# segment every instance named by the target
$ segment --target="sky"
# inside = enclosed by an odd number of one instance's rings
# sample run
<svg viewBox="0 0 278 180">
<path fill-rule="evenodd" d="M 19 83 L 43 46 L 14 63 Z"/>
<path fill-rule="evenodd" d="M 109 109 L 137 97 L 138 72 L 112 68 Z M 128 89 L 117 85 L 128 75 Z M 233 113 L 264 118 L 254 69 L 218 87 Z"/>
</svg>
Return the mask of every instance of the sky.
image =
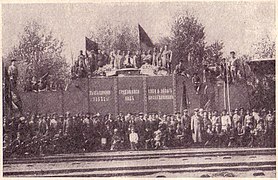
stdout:
<svg viewBox="0 0 278 180">
<path fill-rule="evenodd" d="M 19 41 L 19 36 L 27 22 L 34 20 L 46 26 L 48 30 L 53 31 L 54 36 L 64 41 L 65 45 L 64 52 L 68 62 L 71 63 L 71 51 L 76 57 L 80 50 L 85 50 L 85 36 L 90 36 L 90 31 L 94 31 L 102 22 L 108 22 L 114 25 L 121 24 L 124 22 L 133 27 L 139 24 L 143 27 L 155 44 L 161 37 L 170 35 L 171 25 L 176 15 L 183 14 L 188 11 L 198 18 L 199 22 L 205 26 L 206 42 L 209 44 L 221 39 L 224 43 L 224 55 L 228 55 L 231 50 L 235 51 L 239 54 L 249 54 L 251 45 L 257 42 L 263 37 L 267 35 L 275 41 L 275 1 L 243 1 L 239 2 L 235 1 L 226 2 L 216 1 L 196 1 L 194 2 L 144 2 L 130 3 L 126 2 L 85 3 L 72 3 L 68 4 L 64 3 L 57 3 L 51 4 L 47 3 L 35 4 L 2 4 L 2 40 L 3 56 L 7 55 L 13 46 L 17 45 Z"/>
</svg>

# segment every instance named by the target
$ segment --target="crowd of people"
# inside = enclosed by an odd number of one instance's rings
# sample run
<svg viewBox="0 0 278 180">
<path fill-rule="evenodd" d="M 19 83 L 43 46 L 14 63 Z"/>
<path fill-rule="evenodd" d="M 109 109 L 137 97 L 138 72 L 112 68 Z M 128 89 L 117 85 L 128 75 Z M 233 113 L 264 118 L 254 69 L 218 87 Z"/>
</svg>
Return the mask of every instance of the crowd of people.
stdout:
<svg viewBox="0 0 278 180">
<path fill-rule="evenodd" d="M 147 64 L 155 66 L 165 70 L 169 73 L 173 73 L 171 72 L 172 66 L 171 68 L 172 60 L 172 51 L 168 49 L 168 45 L 166 45 L 158 50 L 155 47 L 153 50 L 141 51 L 138 50 L 133 52 L 130 51 L 114 50 L 108 53 L 104 50 L 99 49 L 96 53 L 94 50 L 88 52 L 84 55 L 81 49 L 80 54 L 72 67 L 71 72 L 73 78 L 78 78 L 89 77 L 93 76 L 100 75 L 98 71 L 101 68 L 107 65 L 112 69 L 133 68 L 140 68 L 142 65 Z"/>
<path fill-rule="evenodd" d="M 135 114 L 129 113 L 125 115 L 121 113 L 115 116 L 111 114 L 102 115 L 98 113 L 96 114 L 72 114 L 68 112 L 63 115 L 54 114 L 35 114 L 27 113 L 26 115 L 15 118 L 4 117 L 4 156 L 19 155 L 36 155 L 56 153 L 82 152 L 103 151 L 157 149 L 163 149 L 185 147 L 275 147 L 275 110 L 266 111 L 265 109 L 258 110 L 254 109 L 252 111 L 241 108 L 234 110 L 231 114 L 224 109 L 221 113 L 216 111 L 206 111 L 202 109 L 195 109 L 191 115 L 186 108 L 182 113 L 178 112 L 174 114 L 168 115 L 160 113 L 151 113 L 147 114 L 141 113 Z"/>
</svg>

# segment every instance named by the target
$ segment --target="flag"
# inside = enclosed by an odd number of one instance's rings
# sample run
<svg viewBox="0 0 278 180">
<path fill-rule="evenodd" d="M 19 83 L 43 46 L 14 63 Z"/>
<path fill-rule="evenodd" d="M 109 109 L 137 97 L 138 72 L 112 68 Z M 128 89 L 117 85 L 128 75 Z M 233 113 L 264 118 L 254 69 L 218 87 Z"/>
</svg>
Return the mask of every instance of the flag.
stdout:
<svg viewBox="0 0 278 180">
<path fill-rule="evenodd" d="M 98 49 L 98 44 L 95 42 L 86 37 L 85 36 L 86 44 L 86 51 L 89 51 L 94 50 L 96 53 Z"/>
<path fill-rule="evenodd" d="M 147 50 L 153 48 L 154 46 L 151 40 L 145 31 L 140 25 L 141 24 L 138 24 L 139 32 L 139 40 L 140 48 L 143 50 Z"/>
<path fill-rule="evenodd" d="M 6 107 L 5 108 L 7 111 L 9 108 L 10 115 L 13 116 L 16 114 L 14 113 L 18 113 L 22 114 L 22 102 L 18 92 L 17 91 L 15 87 L 12 87 L 11 83 L 9 79 L 9 76 L 7 72 L 7 68 L 5 67 L 4 71 L 5 75 L 4 84 L 5 82 L 4 89 L 4 102 Z M 7 113 L 6 111 L 5 113 Z"/>
</svg>

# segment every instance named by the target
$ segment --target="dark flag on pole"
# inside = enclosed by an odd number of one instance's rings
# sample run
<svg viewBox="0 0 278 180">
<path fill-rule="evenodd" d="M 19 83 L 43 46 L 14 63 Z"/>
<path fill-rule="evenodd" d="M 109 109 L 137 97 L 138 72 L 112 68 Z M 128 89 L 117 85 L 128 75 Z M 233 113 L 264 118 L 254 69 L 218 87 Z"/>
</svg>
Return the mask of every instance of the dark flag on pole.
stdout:
<svg viewBox="0 0 278 180">
<path fill-rule="evenodd" d="M 86 42 L 86 51 L 90 51 L 94 50 L 96 53 L 98 49 L 98 44 L 95 42 L 86 37 L 85 36 Z"/>
<path fill-rule="evenodd" d="M 140 25 L 141 24 L 138 24 L 139 32 L 139 40 L 140 48 L 141 50 L 145 50 L 152 49 L 154 46 L 151 40 L 145 31 Z"/>
<path fill-rule="evenodd" d="M 13 116 L 16 114 L 14 113 L 18 113 L 22 114 L 22 102 L 18 92 L 17 93 L 16 87 L 13 87 L 12 85 L 7 71 L 8 71 L 6 67 L 4 67 L 4 76 L 5 74 L 4 81 L 4 101 L 5 105 L 3 105 L 8 107 L 5 107 L 5 110 L 10 110 L 10 115 Z M 3 112 L 6 113 L 8 112 Z"/>
</svg>

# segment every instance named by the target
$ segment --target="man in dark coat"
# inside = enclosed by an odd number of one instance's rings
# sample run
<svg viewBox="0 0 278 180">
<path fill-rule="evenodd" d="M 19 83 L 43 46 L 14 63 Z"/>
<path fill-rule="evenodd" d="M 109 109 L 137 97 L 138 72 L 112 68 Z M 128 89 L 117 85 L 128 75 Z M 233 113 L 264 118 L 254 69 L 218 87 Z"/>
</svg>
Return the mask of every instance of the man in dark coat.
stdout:
<svg viewBox="0 0 278 180">
<path fill-rule="evenodd" d="M 187 146 L 191 144 L 192 142 L 192 138 L 191 133 L 192 135 L 191 128 L 191 120 L 187 109 L 184 109 L 183 114 L 181 120 L 181 126 L 183 130 L 184 136 L 184 142 L 185 144 L 183 145 L 187 145 Z"/>
</svg>

